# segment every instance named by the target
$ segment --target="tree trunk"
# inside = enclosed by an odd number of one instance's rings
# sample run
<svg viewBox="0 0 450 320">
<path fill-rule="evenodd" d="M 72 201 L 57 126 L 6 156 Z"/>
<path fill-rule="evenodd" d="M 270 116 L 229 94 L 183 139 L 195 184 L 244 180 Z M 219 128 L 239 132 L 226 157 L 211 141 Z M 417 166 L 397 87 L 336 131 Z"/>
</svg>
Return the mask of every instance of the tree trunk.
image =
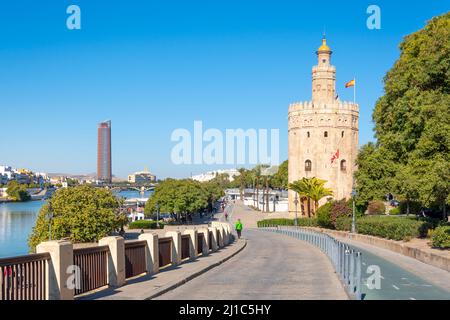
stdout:
<svg viewBox="0 0 450 320">
<path fill-rule="evenodd" d="M 307 200 L 307 204 L 308 218 L 311 218 L 311 200 L 308 196 Z"/>
</svg>

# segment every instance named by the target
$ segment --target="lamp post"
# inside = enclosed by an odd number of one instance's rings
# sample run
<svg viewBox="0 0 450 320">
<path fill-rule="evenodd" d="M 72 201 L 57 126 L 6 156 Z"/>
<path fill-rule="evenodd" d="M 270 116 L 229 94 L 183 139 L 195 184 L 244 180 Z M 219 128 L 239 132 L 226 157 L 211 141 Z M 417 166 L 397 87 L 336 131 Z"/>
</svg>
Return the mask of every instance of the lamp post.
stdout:
<svg viewBox="0 0 450 320">
<path fill-rule="evenodd" d="M 156 226 L 157 224 L 157 229 L 159 229 L 159 205 L 157 204 L 155 205 L 157 216 L 157 221 Z"/>
<path fill-rule="evenodd" d="M 53 240 L 52 239 L 52 221 L 54 214 L 53 216 L 53 211 L 52 206 L 50 200 L 49 203 L 47 216 L 49 220 L 49 241 Z"/>
<path fill-rule="evenodd" d="M 298 224 L 298 205 L 299 201 L 298 199 L 298 195 L 299 194 L 295 193 L 295 197 L 294 201 L 295 207 L 295 216 L 294 225 L 297 226 Z"/>
<path fill-rule="evenodd" d="M 351 231 L 352 233 L 356 233 L 356 217 L 355 202 L 355 198 L 357 194 L 356 189 L 353 187 L 351 195 L 352 195 L 352 224 Z"/>
</svg>

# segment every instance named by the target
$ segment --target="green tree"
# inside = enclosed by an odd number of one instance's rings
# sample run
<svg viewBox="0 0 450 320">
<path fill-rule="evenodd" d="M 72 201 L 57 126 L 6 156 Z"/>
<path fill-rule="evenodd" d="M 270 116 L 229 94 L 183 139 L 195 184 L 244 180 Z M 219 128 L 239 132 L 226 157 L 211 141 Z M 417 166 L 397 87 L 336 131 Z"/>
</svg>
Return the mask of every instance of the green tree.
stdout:
<svg viewBox="0 0 450 320">
<path fill-rule="evenodd" d="M 360 191 L 359 195 L 366 203 L 373 199 L 379 199 L 388 191 L 393 191 L 409 201 L 418 199 L 424 206 L 439 206 L 445 213 L 445 204 L 450 204 L 450 151 L 450 115 L 449 111 L 450 101 L 450 32 L 450 12 L 429 21 L 425 28 L 406 37 L 400 46 L 401 55 L 384 79 L 385 86 L 383 95 L 376 104 L 373 116 L 377 141 L 376 145 L 363 148 L 358 158 L 359 171 L 356 175 L 358 187 Z"/>
<path fill-rule="evenodd" d="M 273 188 L 286 189 L 287 189 L 288 185 L 288 160 L 285 160 L 279 167 L 277 173 L 274 174 L 271 180 L 271 185 Z"/>
<path fill-rule="evenodd" d="M 27 190 L 27 186 L 25 185 L 20 184 L 16 181 L 12 180 L 14 181 L 9 181 L 7 185 L 7 191 L 6 191 L 9 197 L 14 201 L 27 201 L 31 199 L 31 197 Z"/>
<path fill-rule="evenodd" d="M 29 244 L 33 251 L 38 243 L 49 240 L 49 212 L 54 216 L 51 220 L 52 228 L 51 239 L 59 239 L 66 238 L 74 242 L 94 242 L 101 238 L 109 235 L 120 226 L 122 218 L 119 212 L 119 202 L 115 196 L 108 190 L 101 188 L 95 188 L 91 186 L 84 185 L 71 188 L 65 188 L 57 190 L 49 202 L 42 207 L 38 215 L 35 225 L 29 238 Z"/>
</svg>

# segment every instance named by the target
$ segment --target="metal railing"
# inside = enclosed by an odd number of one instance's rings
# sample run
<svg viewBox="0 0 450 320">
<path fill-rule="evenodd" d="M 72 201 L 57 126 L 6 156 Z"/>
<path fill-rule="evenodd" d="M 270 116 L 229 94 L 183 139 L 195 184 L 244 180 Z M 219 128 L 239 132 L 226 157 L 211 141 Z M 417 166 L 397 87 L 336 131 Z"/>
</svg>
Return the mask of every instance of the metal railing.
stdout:
<svg viewBox="0 0 450 320">
<path fill-rule="evenodd" d="M 172 264 L 172 237 L 163 237 L 165 238 L 160 238 L 158 239 L 159 249 L 159 268 L 164 267 L 169 265 Z"/>
<path fill-rule="evenodd" d="M 146 241 L 126 241 L 125 244 L 125 269 L 126 279 L 131 278 L 147 272 L 146 264 L 146 245 L 147 245 Z"/>
<path fill-rule="evenodd" d="M 203 253 L 204 236 L 204 234 L 202 233 L 198 233 L 197 236 L 197 254 L 199 254 L 199 255 Z"/>
<path fill-rule="evenodd" d="M 362 276 L 361 271 L 362 257 L 361 252 L 356 251 L 346 244 L 339 241 L 325 233 L 319 232 L 304 228 L 292 226 L 264 226 L 259 229 L 271 232 L 283 234 L 290 236 L 309 243 L 319 248 L 324 253 L 325 253 L 332 263 L 335 270 L 345 288 L 351 297 L 361 301 L 363 297 L 362 290 Z"/>
<path fill-rule="evenodd" d="M 182 235 L 181 238 L 181 258 L 182 260 L 190 258 L 190 236 L 188 235 Z"/>
<path fill-rule="evenodd" d="M 46 300 L 46 284 L 47 262 L 50 258 L 50 253 L 41 253 L 9 258 L 0 259 L 0 300 Z"/>
<path fill-rule="evenodd" d="M 76 249 L 73 250 L 74 265 L 78 266 L 80 274 L 79 275 L 79 282 L 75 289 L 75 295 L 82 294 L 108 285 L 108 273 L 107 266 L 109 247 L 107 246 L 98 246 L 96 247 L 92 247 Z"/>
</svg>

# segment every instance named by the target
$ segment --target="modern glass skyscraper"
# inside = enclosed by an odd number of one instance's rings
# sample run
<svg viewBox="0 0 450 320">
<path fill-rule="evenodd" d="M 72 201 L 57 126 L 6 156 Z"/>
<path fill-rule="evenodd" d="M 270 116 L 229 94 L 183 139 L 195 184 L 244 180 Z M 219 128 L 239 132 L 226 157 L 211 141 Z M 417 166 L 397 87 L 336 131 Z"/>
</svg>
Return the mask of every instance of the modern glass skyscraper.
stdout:
<svg viewBox="0 0 450 320">
<path fill-rule="evenodd" d="M 98 143 L 97 166 L 97 180 L 107 183 L 112 183 L 112 171 L 111 148 L 111 121 L 106 121 L 99 123 L 98 128 Z"/>
</svg>

